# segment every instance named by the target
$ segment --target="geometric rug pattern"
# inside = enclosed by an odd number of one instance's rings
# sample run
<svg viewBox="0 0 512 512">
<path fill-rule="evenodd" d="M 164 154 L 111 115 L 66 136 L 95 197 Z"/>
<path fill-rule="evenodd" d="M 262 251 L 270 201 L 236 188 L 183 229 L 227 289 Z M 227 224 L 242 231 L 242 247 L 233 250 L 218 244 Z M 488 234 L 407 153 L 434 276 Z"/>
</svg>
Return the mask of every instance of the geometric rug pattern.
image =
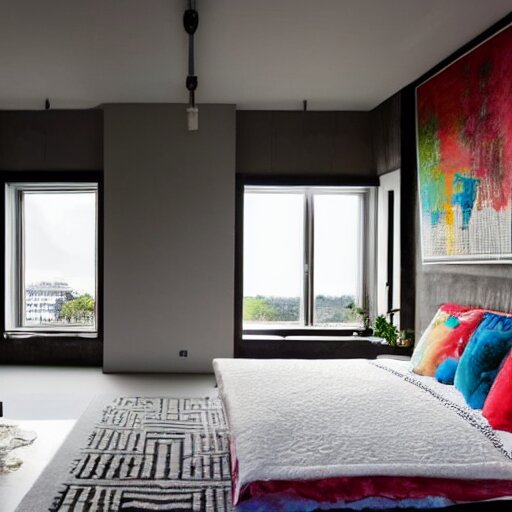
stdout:
<svg viewBox="0 0 512 512">
<path fill-rule="evenodd" d="M 104 408 L 100 419 L 89 436 L 87 445 L 80 450 L 80 456 L 73 462 L 68 479 L 64 482 L 50 509 L 51 512 L 175 511 L 218 512 L 231 511 L 231 484 L 228 431 L 221 401 L 214 398 L 157 398 L 119 397 Z"/>
</svg>

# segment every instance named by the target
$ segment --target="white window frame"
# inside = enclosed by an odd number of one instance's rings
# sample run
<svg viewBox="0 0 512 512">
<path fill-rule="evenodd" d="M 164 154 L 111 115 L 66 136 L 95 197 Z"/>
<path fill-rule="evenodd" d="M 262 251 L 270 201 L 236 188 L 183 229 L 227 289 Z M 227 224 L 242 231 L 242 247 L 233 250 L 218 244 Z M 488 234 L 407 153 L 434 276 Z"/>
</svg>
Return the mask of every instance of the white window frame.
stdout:
<svg viewBox="0 0 512 512">
<path fill-rule="evenodd" d="M 303 300 L 301 304 L 301 317 L 303 324 L 296 326 L 282 326 L 278 325 L 274 328 L 264 328 L 260 329 L 248 326 L 243 328 L 243 332 L 250 331 L 266 332 L 293 330 L 318 330 L 341 331 L 362 329 L 362 324 L 344 324 L 333 327 L 314 325 L 315 306 L 314 301 L 314 258 L 312 252 L 314 245 L 314 235 L 313 231 L 314 221 L 314 195 L 358 195 L 361 199 L 361 226 L 359 240 L 359 260 L 361 264 L 359 268 L 358 285 L 356 305 L 365 309 L 371 318 L 375 315 L 376 305 L 376 238 L 377 188 L 370 186 L 313 186 L 245 185 L 242 193 L 255 193 L 304 194 L 304 243 L 303 266 L 304 270 L 303 281 Z M 242 300 L 245 295 L 242 290 Z"/>
<path fill-rule="evenodd" d="M 99 184 L 94 182 L 10 182 L 5 184 L 5 332 L 6 337 L 55 336 L 62 336 L 97 337 L 99 320 L 98 271 L 98 204 Z M 69 193 L 76 193 L 91 192 L 95 194 L 95 210 L 96 214 L 95 223 L 96 228 L 95 253 L 95 281 L 96 285 L 95 296 L 95 320 L 93 326 L 60 326 L 51 327 L 23 326 L 25 302 L 23 292 L 25 288 L 24 278 L 23 223 L 23 206 L 22 202 L 23 192 L 30 192 Z"/>
</svg>

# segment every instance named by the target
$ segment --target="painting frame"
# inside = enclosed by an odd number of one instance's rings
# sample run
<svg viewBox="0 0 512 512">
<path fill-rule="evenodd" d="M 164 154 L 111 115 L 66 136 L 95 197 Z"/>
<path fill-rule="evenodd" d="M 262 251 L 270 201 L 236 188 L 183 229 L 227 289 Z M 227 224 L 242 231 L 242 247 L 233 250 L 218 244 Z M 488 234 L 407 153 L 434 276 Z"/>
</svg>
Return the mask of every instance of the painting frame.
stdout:
<svg viewBox="0 0 512 512">
<path fill-rule="evenodd" d="M 506 92 L 512 92 L 512 84 L 503 80 L 509 68 L 512 73 L 512 59 L 507 60 L 507 55 L 512 57 L 512 23 L 508 23 L 416 85 L 414 89 L 415 113 L 415 132 L 421 259 L 423 264 L 512 264 L 512 107 L 503 113 L 494 105 L 506 97 Z M 492 165 L 496 162 L 482 148 L 500 146 L 501 156 L 497 166 Z M 455 85 L 447 95 L 447 83 Z M 489 124 L 491 133 L 482 133 Z M 457 168 L 456 162 L 467 164 Z M 496 135 L 496 130 L 500 128 L 504 131 Z M 485 89 L 478 81 L 485 81 Z M 432 118 L 431 128 L 426 128 Z M 489 165 L 480 165 L 483 160 Z"/>
</svg>

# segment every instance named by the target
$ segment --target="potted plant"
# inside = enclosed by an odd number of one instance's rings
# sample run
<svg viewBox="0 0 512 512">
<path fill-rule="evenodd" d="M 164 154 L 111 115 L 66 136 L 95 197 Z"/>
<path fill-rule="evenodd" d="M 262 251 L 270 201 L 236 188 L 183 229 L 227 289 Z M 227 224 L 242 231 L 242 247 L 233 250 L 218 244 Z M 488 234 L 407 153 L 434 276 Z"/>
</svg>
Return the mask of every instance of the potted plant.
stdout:
<svg viewBox="0 0 512 512">
<path fill-rule="evenodd" d="M 349 307 L 352 311 L 355 318 L 361 320 L 365 332 L 371 332 L 371 323 L 370 318 L 368 312 L 366 308 L 356 306 L 355 304 L 351 304 Z"/>
<path fill-rule="evenodd" d="M 414 344 L 414 330 L 410 329 L 404 329 L 399 332 L 398 346 L 405 347 L 412 347 Z"/>
<path fill-rule="evenodd" d="M 397 346 L 397 341 L 399 336 L 399 332 L 397 328 L 394 324 L 387 320 L 384 315 L 380 315 L 376 317 L 374 325 L 374 336 L 380 337 L 385 339 L 389 345 L 393 346 Z"/>
</svg>

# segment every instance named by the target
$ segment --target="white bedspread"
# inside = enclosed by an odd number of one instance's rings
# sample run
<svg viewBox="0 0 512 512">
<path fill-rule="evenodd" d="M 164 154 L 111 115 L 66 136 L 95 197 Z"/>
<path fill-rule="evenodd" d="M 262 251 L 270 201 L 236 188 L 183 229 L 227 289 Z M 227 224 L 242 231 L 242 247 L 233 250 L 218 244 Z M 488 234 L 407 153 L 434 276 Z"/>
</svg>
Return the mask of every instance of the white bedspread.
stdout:
<svg viewBox="0 0 512 512">
<path fill-rule="evenodd" d="M 276 360 L 216 359 L 213 364 L 220 392 L 226 411 L 238 462 L 238 478 L 235 496 L 245 484 L 258 480 L 313 479 L 341 476 L 420 476 L 469 479 L 512 479 L 512 461 L 503 440 L 482 417 L 454 400 L 441 396 L 439 385 L 430 387 L 407 370 L 407 362 L 390 360 L 373 362 L 365 360 Z M 387 370 L 375 365 L 385 365 Z"/>
</svg>

